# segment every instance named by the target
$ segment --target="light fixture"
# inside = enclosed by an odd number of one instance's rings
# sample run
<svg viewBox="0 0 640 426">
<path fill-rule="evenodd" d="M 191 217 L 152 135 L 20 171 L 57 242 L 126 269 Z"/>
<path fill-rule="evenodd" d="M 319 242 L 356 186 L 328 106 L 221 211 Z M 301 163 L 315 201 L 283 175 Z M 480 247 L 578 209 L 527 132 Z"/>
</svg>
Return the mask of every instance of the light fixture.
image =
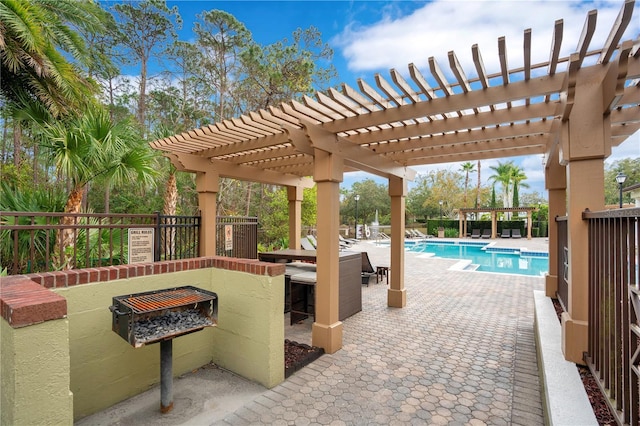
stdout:
<svg viewBox="0 0 640 426">
<path fill-rule="evenodd" d="M 615 179 L 619 186 L 619 206 L 621 209 L 623 205 L 622 196 L 623 198 L 622 191 L 622 186 L 626 180 L 627 176 L 624 173 L 620 172 L 616 175 Z"/>
</svg>

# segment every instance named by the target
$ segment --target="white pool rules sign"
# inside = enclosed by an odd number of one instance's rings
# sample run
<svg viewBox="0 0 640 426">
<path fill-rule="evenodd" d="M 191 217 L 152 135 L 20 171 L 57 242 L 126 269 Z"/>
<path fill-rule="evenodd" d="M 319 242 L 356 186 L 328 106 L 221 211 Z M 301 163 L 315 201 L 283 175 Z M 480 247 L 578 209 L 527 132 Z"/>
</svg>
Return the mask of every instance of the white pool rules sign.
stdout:
<svg viewBox="0 0 640 426">
<path fill-rule="evenodd" d="M 154 229 L 150 228 L 130 228 L 128 234 L 128 264 L 148 262 L 154 262 Z"/>
<path fill-rule="evenodd" d="M 226 225 L 224 226 L 225 236 L 225 251 L 229 251 L 233 250 L 233 226 L 231 225 Z"/>
</svg>

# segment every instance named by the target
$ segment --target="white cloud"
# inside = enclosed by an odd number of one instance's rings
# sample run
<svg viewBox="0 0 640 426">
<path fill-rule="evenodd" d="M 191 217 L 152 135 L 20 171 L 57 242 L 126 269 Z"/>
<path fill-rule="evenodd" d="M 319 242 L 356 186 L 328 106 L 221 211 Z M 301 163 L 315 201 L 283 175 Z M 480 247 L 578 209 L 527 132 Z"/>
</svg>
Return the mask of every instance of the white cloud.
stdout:
<svg viewBox="0 0 640 426">
<path fill-rule="evenodd" d="M 596 30 L 591 46 L 602 47 L 623 3 L 622 2 L 530 1 L 449 1 L 437 0 L 426 4 L 409 15 L 391 18 L 387 17 L 367 27 L 354 22 L 331 41 L 343 54 L 351 71 L 385 71 L 393 67 L 404 73 L 408 63 L 415 63 L 427 74 L 429 57 L 433 56 L 446 73 L 449 69 L 447 53 L 453 49 L 469 78 L 477 76 L 472 60 L 471 45 L 478 44 L 488 74 L 499 72 L 498 37 L 506 36 L 508 68 L 523 66 L 523 34 L 525 29 L 532 29 L 532 64 L 548 61 L 555 21 L 563 18 L 564 28 L 561 56 L 566 56 L 575 51 L 588 11 L 594 9 L 598 10 Z M 632 39 L 640 30 L 640 20 L 634 19 L 626 30 L 623 40 Z M 638 17 L 638 10 L 633 14 Z"/>
<path fill-rule="evenodd" d="M 607 158 L 606 163 L 610 164 L 621 159 L 628 158 L 640 158 L 640 131 L 637 132 L 620 145 L 612 148 L 612 155 Z"/>
</svg>

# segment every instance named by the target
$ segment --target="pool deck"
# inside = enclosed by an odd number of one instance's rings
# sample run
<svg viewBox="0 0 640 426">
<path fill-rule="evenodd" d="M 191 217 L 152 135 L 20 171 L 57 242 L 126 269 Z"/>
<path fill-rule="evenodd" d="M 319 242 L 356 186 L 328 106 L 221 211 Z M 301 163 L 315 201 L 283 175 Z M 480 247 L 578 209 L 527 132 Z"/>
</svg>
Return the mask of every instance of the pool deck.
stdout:
<svg viewBox="0 0 640 426">
<path fill-rule="evenodd" d="M 369 286 L 363 286 L 363 310 L 344 321 L 343 348 L 333 354 L 325 354 L 272 389 L 265 389 L 223 370 L 203 368 L 174 380 L 175 409 L 162 416 L 158 411 L 159 390 L 154 389 L 80 421 L 79 425 L 136 424 L 244 425 L 261 424 L 288 425 L 432 424 L 439 425 L 544 425 L 534 330 L 534 291 L 544 289 L 544 279 L 539 277 L 450 270 L 457 260 L 419 257 L 408 250 L 405 254 L 405 283 L 408 304 L 402 309 L 387 307 L 387 285 L 372 278 Z M 368 252 L 373 265 L 389 265 L 389 248 L 368 242 L 360 242 L 351 249 Z M 286 338 L 303 343 L 310 343 L 311 321 L 306 321 L 293 326 L 285 325 Z M 531 250 L 546 250 L 546 240 L 502 240 L 490 240 L 508 247 L 526 247 Z"/>
</svg>

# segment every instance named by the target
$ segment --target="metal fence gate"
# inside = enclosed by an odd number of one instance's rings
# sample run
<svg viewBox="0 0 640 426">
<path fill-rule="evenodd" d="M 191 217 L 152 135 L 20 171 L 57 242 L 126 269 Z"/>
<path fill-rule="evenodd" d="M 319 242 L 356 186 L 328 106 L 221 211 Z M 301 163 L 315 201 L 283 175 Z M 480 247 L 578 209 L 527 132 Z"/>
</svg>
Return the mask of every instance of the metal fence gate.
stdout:
<svg viewBox="0 0 640 426">
<path fill-rule="evenodd" d="M 258 258 L 257 242 L 258 230 L 258 217 L 252 217 L 224 216 L 218 216 L 216 221 L 217 225 L 216 234 L 216 254 L 220 256 L 241 258 L 254 259 Z"/>
</svg>

